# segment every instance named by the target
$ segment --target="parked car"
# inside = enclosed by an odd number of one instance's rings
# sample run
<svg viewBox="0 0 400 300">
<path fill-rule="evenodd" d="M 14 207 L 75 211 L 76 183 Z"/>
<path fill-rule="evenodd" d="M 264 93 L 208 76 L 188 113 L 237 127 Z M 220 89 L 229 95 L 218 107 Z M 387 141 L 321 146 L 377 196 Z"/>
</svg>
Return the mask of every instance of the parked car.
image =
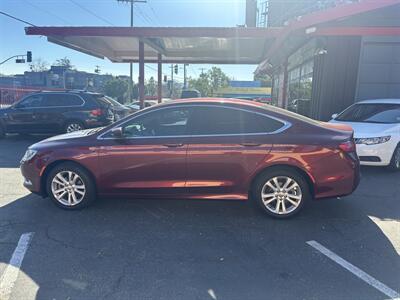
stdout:
<svg viewBox="0 0 400 300">
<path fill-rule="evenodd" d="M 135 101 L 128 105 L 127 105 L 131 110 L 135 111 L 139 111 L 140 109 L 140 101 Z M 144 100 L 145 108 L 152 106 L 157 104 L 158 102 L 154 100 Z"/>
<path fill-rule="evenodd" d="M 193 98 L 197 98 L 201 97 L 201 93 L 198 90 L 194 89 L 183 89 L 181 93 L 181 99 Z"/>
<path fill-rule="evenodd" d="M 81 131 L 53 137 L 30 146 L 21 161 L 21 170 L 24 177 L 24 186 L 31 191 L 51 198 L 59 207 L 72 210 L 84 207 L 92 203 L 97 196 L 130 196 L 168 198 L 184 198 L 218 200 L 228 199 L 239 200 L 254 199 L 267 214 L 280 218 L 289 217 L 299 212 L 307 200 L 351 194 L 359 183 L 359 165 L 351 128 L 343 125 L 318 122 L 288 111 L 259 103 L 233 99 L 187 99 L 157 105 L 134 114 L 105 128 Z"/>
<path fill-rule="evenodd" d="M 109 125 L 114 121 L 114 117 L 112 108 L 109 102 L 103 101 L 103 95 L 99 94 L 79 91 L 66 91 L 64 92 L 39 92 L 28 95 L 10 107 L 4 109 L 0 109 L 0 137 L 4 137 L 5 133 L 57 133 L 70 132 L 90 128 Z"/>
<path fill-rule="evenodd" d="M 354 130 L 357 152 L 361 165 L 380 166 L 389 166 L 391 169 L 400 171 L 400 99 L 379 99 L 377 100 L 369 100 L 358 102 L 354 104 L 339 114 L 332 115 L 331 123 L 340 123 L 350 125 Z"/>
<path fill-rule="evenodd" d="M 111 97 L 107 96 L 106 96 L 98 98 L 98 99 L 109 103 L 111 105 L 111 109 L 114 115 L 114 117 L 115 121 L 119 120 L 136 111 L 137 110 L 132 109 L 127 106 L 120 103 Z"/>
</svg>

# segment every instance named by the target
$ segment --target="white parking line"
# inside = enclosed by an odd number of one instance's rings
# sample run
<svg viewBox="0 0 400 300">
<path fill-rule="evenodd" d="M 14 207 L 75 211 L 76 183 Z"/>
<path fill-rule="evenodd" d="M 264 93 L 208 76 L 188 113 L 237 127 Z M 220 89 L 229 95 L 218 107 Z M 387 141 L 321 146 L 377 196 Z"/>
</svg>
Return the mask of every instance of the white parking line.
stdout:
<svg viewBox="0 0 400 300">
<path fill-rule="evenodd" d="M 335 262 L 343 267 L 368 284 L 372 286 L 376 289 L 380 291 L 392 299 L 400 298 L 400 294 L 390 288 L 376 279 L 366 273 L 357 267 L 348 262 L 333 252 L 323 246 L 317 242 L 313 240 L 305 242 Z"/>
<path fill-rule="evenodd" d="M 15 249 L 7 267 L 2 275 L 0 279 L 0 300 L 8 300 L 11 295 L 13 287 L 18 277 L 19 271 L 26 252 L 34 234 L 35 233 L 31 232 L 22 234 L 20 238 L 17 246 Z"/>
</svg>

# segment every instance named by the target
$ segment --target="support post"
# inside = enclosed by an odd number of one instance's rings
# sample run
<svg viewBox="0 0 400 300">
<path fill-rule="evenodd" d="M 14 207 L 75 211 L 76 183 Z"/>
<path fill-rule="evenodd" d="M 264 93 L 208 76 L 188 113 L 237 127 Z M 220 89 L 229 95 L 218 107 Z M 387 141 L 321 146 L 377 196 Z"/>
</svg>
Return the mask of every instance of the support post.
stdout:
<svg viewBox="0 0 400 300">
<path fill-rule="evenodd" d="M 288 101 L 287 97 L 288 99 L 288 63 L 287 58 L 283 66 L 284 67 L 283 74 L 283 83 L 282 100 L 282 108 L 287 108 Z"/>
<path fill-rule="evenodd" d="M 142 109 L 145 107 L 144 102 L 144 43 L 141 41 L 139 41 L 139 94 L 140 108 Z"/>
<path fill-rule="evenodd" d="M 157 95 L 158 103 L 161 103 L 162 99 L 162 56 L 159 52 L 158 57 L 158 90 Z"/>
<path fill-rule="evenodd" d="M 173 96 L 174 83 L 173 79 L 174 71 L 174 66 L 172 63 L 170 67 L 171 69 L 171 80 L 170 95 L 171 100 Z"/>
</svg>

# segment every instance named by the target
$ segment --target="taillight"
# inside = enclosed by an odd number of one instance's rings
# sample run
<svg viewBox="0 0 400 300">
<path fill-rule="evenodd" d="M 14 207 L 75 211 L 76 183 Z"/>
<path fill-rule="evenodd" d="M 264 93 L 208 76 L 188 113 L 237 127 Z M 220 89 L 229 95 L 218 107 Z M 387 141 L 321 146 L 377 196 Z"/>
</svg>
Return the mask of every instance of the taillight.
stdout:
<svg viewBox="0 0 400 300">
<path fill-rule="evenodd" d="M 90 112 L 90 114 L 93 116 L 97 116 L 95 117 L 103 115 L 103 110 L 99 108 L 97 109 L 95 109 Z"/>
<path fill-rule="evenodd" d="M 352 140 L 344 142 L 340 144 L 339 145 L 339 149 L 343 151 L 346 155 L 347 156 L 351 158 L 354 162 L 356 162 L 358 161 L 358 157 L 356 151 L 356 145 L 353 139 Z"/>
<path fill-rule="evenodd" d="M 339 143 L 339 148 L 343 151 L 347 153 L 353 152 L 357 151 L 356 150 L 355 142 L 352 140 L 344 142 L 340 144 Z"/>
</svg>

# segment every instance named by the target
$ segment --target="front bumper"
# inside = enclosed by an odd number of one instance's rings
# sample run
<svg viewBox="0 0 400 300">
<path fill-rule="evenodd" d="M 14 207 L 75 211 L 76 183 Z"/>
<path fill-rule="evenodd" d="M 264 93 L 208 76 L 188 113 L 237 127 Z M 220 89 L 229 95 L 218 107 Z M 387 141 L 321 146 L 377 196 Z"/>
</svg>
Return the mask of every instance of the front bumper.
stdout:
<svg viewBox="0 0 400 300">
<path fill-rule="evenodd" d="M 41 190 L 41 184 L 40 169 L 38 169 L 32 161 L 27 161 L 29 162 L 21 162 L 20 167 L 21 172 L 24 178 L 23 186 L 33 193 L 38 193 L 39 195 L 42 191 Z"/>
<path fill-rule="evenodd" d="M 357 144 L 356 146 L 357 154 L 360 159 L 360 165 L 379 166 L 385 166 L 389 165 L 395 148 L 396 144 L 390 141 L 389 142 L 373 145 Z"/>
</svg>

